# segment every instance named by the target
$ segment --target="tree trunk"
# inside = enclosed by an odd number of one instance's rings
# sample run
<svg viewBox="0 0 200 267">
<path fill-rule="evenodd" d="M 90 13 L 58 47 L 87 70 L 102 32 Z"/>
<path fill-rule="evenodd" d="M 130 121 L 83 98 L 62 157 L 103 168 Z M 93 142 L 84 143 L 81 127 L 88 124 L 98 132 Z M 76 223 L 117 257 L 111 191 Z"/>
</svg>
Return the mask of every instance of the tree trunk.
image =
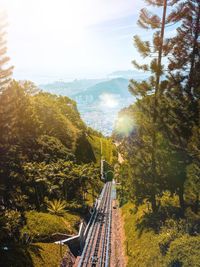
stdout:
<svg viewBox="0 0 200 267">
<path fill-rule="evenodd" d="M 195 30 L 193 44 L 192 52 L 191 57 L 191 63 L 190 67 L 188 83 L 188 87 L 187 92 L 191 99 L 192 97 L 192 89 L 194 84 L 193 83 L 193 75 L 195 71 L 195 58 L 198 54 L 199 53 L 198 48 L 198 40 L 200 32 L 200 25 L 199 27 L 200 21 L 200 3 L 198 3 L 198 12 L 195 25 Z"/>
<path fill-rule="evenodd" d="M 154 194 L 153 197 L 152 195 L 150 200 L 153 213 L 157 212 L 157 207 L 156 198 Z"/>
<path fill-rule="evenodd" d="M 38 185 L 34 184 L 35 192 L 35 200 L 36 208 L 39 212 L 40 210 L 40 202 L 38 192 L 37 186 Z"/>
<path fill-rule="evenodd" d="M 161 27 L 160 44 L 160 48 L 158 52 L 158 66 L 159 70 L 156 74 L 156 78 L 155 95 L 155 103 L 157 99 L 157 97 L 156 96 L 159 91 L 159 88 L 161 75 L 160 71 L 162 63 L 163 49 L 164 38 L 166 22 L 167 5 L 167 0 L 164 0 L 163 6 L 163 10 L 162 23 Z M 157 104 L 156 102 L 155 104 Z"/>
<path fill-rule="evenodd" d="M 158 53 L 158 59 L 157 61 L 159 70 L 156 74 L 156 81 L 154 99 L 153 118 L 153 127 L 152 146 L 152 164 L 151 162 L 152 168 L 152 177 L 154 177 L 154 183 L 156 183 L 158 174 L 157 176 L 156 161 L 156 148 L 157 150 L 156 143 L 156 132 L 157 124 L 156 126 L 157 120 L 157 108 L 158 104 L 159 90 L 161 74 L 160 71 L 162 63 L 163 50 L 163 46 L 165 30 L 166 20 L 167 4 L 167 0 L 164 0 L 163 7 L 163 11 L 162 22 L 160 40 L 160 47 Z M 152 201 L 152 209 L 154 212 L 153 207 L 156 208 L 156 205 L 155 194 Z"/>
<path fill-rule="evenodd" d="M 194 210 L 196 214 L 198 214 L 199 208 L 199 194 L 197 193 L 196 197 L 195 206 L 195 210 Z"/>
<path fill-rule="evenodd" d="M 178 192 L 179 200 L 180 207 L 184 214 L 185 208 L 184 192 L 183 187 L 180 187 Z"/>
</svg>

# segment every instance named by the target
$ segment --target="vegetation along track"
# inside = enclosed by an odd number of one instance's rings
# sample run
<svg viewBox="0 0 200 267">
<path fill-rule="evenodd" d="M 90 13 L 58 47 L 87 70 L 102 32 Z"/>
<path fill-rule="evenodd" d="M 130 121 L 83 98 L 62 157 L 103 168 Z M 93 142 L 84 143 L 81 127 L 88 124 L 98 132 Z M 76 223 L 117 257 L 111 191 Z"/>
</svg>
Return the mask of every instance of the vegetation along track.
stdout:
<svg viewBox="0 0 200 267">
<path fill-rule="evenodd" d="M 79 262 L 78 267 L 83 267 L 90 266 L 94 267 L 96 266 L 100 267 L 104 266 L 107 267 L 109 266 L 110 258 L 111 225 L 112 210 L 111 205 L 112 207 L 111 191 L 112 193 L 112 182 L 107 182 L 104 187 L 100 196 L 96 209 L 96 213 L 86 240 L 84 249 Z"/>
</svg>

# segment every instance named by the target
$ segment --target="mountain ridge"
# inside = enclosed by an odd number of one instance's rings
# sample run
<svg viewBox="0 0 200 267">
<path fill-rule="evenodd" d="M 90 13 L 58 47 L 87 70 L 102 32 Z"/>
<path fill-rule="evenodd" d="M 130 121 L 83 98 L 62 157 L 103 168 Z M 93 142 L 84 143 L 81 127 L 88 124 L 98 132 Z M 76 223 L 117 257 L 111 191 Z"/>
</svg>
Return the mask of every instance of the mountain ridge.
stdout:
<svg viewBox="0 0 200 267">
<path fill-rule="evenodd" d="M 88 88 L 83 92 L 80 92 L 74 95 L 75 99 L 78 103 L 79 101 L 79 97 L 83 97 L 87 98 L 87 96 L 92 96 L 90 97 L 94 99 L 93 100 L 97 101 L 102 94 L 108 94 L 117 95 L 121 97 L 130 97 L 131 95 L 128 90 L 128 88 L 129 80 L 128 80 L 124 78 L 116 78 L 110 80 L 101 82 Z"/>
</svg>

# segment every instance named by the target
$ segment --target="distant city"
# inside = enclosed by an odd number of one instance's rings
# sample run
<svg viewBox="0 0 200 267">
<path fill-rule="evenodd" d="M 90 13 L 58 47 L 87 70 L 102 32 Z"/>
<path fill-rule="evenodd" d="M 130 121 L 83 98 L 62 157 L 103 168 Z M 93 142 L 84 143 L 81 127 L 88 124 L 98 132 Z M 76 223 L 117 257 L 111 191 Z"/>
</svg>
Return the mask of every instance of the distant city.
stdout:
<svg viewBox="0 0 200 267">
<path fill-rule="evenodd" d="M 128 90 L 129 80 L 132 79 L 138 80 L 142 80 L 146 78 L 143 73 L 136 71 L 117 71 L 110 74 L 104 79 L 95 79 L 75 80 L 71 82 L 62 82 L 60 81 L 48 84 L 43 84 L 38 86 L 43 90 L 55 94 L 67 96 L 71 98 L 77 102 L 77 106 L 81 116 L 87 125 L 101 132 L 106 136 L 110 136 L 112 134 L 113 128 L 117 118 L 118 112 L 123 108 L 128 106 L 134 102 L 134 98 Z"/>
</svg>

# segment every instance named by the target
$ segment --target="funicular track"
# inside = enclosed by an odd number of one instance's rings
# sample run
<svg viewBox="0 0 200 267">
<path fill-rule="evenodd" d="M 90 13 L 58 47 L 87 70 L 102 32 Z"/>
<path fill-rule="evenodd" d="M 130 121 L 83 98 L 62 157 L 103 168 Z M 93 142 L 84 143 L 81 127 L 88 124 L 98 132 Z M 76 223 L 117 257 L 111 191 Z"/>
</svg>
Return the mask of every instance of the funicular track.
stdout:
<svg viewBox="0 0 200 267">
<path fill-rule="evenodd" d="M 88 266 L 95 267 L 104 267 L 102 266 L 108 267 L 110 262 L 111 234 L 111 230 L 112 202 L 111 198 L 112 184 L 111 182 L 107 182 L 104 186 L 97 205 L 96 209 L 96 213 L 93 221 L 90 228 L 81 257 L 79 262 L 78 267 L 84 267 Z"/>
</svg>

